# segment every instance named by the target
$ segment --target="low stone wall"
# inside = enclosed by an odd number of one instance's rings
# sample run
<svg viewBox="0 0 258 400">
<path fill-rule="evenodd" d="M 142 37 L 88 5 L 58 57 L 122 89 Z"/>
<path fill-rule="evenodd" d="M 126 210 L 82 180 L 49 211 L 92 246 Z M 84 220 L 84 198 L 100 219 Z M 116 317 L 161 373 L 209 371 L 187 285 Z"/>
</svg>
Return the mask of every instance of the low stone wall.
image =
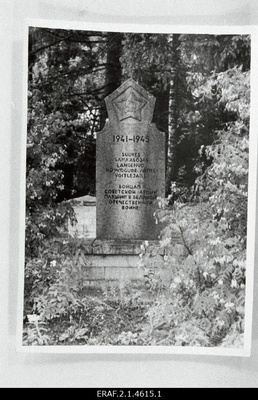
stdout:
<svg viewBox="0 0 258 400">
<path fill-rule="evenodd" d="M 72 206 L 74 210 L 76 215 L 77 223 L 72 225 L 69 220 L 67 228 L 68 230 L 68 234 L 72 236 L 76 236 L 79 238 L 96 238 L 96 198 L 91 196 L 86 195 L 88 196 L 84 196 L 69 200 L 68 201 Z"/>
</svg>

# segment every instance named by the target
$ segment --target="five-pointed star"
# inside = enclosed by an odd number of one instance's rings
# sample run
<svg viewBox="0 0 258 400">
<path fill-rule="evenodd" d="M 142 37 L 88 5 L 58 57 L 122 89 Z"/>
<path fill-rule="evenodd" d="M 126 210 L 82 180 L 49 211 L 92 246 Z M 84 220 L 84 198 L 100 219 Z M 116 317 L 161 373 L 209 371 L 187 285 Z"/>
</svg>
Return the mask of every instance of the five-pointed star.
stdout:
<svg viewBox="0 0 258 400">
<path fill-rule="evenodd" d="M 138 96 L 137 96 L 132 92 L 126 97 L 124 96 L 122 100 L 118 101 L 114 101 L 114 105 L 116 110 L 118 114 L 118 117 L 120 121 L 128 118 L 131 117 L 140 121 L 141 121 L 141 111 L 144 106 L 147 102 L 143 100 Z"/>
</svg>

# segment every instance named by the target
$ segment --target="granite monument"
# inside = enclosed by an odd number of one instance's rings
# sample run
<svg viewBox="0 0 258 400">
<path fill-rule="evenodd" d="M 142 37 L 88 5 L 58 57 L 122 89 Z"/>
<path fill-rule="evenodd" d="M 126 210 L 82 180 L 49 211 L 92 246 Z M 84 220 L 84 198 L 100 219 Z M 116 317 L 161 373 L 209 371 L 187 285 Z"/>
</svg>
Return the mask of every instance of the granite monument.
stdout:
<svg viewBox="0 0 258 400">
<path fill-rule="evenodd" d="M 157 240 L 159 232 L 153 215 L 157 206 L 156 198 L 165 196 L 165 134 L 157 129 L 156 125 L 151 123 L 155 104 L 155 98 L 132 79 L 128 79 L 116 90 L 105 99 L 108 115 L 108 119 L 103 130 L 97 133 L 96 174 L 96 197 L 97 239 L 104 240 Z"/>
</svg>

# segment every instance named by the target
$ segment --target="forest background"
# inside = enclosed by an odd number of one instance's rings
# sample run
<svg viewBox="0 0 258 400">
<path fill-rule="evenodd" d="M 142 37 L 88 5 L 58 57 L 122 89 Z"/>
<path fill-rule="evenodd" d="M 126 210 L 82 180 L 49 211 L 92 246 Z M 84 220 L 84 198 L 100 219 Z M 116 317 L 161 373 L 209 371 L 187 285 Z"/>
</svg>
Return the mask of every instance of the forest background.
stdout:
<svg viewBox="0 0 258 400">
<path fill-rule="evenodd" d="M 26 251 L 24 309 L 24 344 L 125 344 L 242 347 L 244 334 L 247 214 L 248 154 L 250 91 L 250 37 L 246 35 L 194 35 L 122 33 L 30 28 L 29 33 L 27 170 L 26 191 Z M 144 302 L 142 290 L 125 287 L 118 292 L 113 289 L 105 290 L 100 299 L 89 294 L 84 286 L 83 265 L 88 262 L 83 250 L 83 241 L 63 238 L 60 232 L 68 219 L 74 217 L 73 210 L 65 200 L 87 194 L 95 195 L 95 134 L 103 128 L 107 115 L 103 99 L 130 76 L 157 98 L 153 121 L 166 135 L 166 199 L 160 199 L 156 217 L 166 225 L 162 233 L 161 245 L 166 251 L 165 261 L 148 257 L 148 243 L 143 243 L 140 264 L 145 271 L 148 302 Z M 183 244 L 173 245 L 173 236 L 180 234 Z M 154 265 L 158 271 L 166 271 L 166 281 L 159 272 L 152 274 Z M 116 326 L 112 323 L 115 314 Z"/>
</svg>

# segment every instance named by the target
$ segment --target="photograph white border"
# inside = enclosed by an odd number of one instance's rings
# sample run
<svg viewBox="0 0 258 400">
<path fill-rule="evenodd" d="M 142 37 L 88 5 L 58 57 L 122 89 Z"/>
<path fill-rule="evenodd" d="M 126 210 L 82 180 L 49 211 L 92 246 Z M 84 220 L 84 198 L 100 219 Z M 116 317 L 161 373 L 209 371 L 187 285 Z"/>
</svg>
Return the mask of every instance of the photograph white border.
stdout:
<svg viewBox="0 0 258 400">
<path fill-rule="evenodd" d="M 24 23 L 23 72 L 23 107 L 21 163 L 20 187 L 21 193 L 21 201 L 19 243 L 19 257 L 20 263 L 19 268 L 18 307 L 16 347 L 17 352 L 36 353 L 50 353 L 119 354 L 184 354 L 249 357 L 251 353 L 253 302 L 254 273 L 255 251 L 255 238 L 257 199 L 257 141 L 258 123 L 255 112 L 258 108 L 258 30 L 257 26 L 218 26 L 160 25 L 105 23 L 93 23 L 57 20 L 26 19 Z M 243 349 L 225 348 L 188 347 L 170 346 L 90 346 L 86 345 L 78 346 L 22 346 L 23 309 L 24 269 L 25 221 L 25 205 L 26 191 L 25 187 L 26 155 L 27 125 L 27 87 L 28 57 L 28 26 L 47 28 L 102 31 L 123 32 L 154 33 L 214 34 L 251 34 L 251 100 L 249 144 L 250 142 L 249 159 L 248 206 L 247 262 L 246 283 L 245 336 Z"/>
</svg>

